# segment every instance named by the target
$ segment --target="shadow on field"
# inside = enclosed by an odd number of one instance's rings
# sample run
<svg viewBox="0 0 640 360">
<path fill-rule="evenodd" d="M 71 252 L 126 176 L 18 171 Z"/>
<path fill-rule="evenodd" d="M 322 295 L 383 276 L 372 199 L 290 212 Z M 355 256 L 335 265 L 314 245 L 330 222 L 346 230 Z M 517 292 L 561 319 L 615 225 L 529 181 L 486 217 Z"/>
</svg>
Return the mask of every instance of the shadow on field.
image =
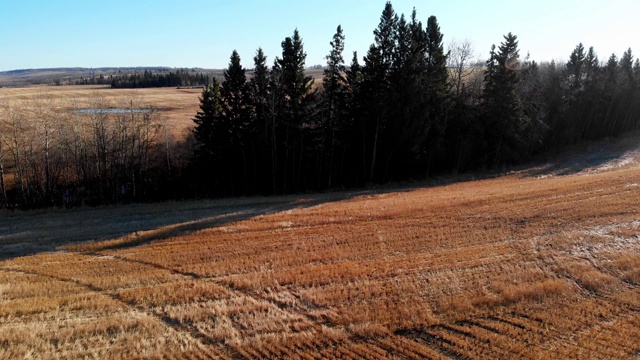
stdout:
<svg viewBox="0 0 640 360">
<path fill-rule="evenodd" d="M 640 138 L 640 133 L 630 133 L 618 138 L 609 138 L 594 142 L 575 145 L 568 148 L 555 156 L 551 162 L 525 171 L 525 175 L 535 177 L 549 175 L 562 176 L 576 174 L 587 171 L 591 171 L 604 170 L 612 168 L 621 167 L 633 162 L 637 162 L 640 157 L 640 148 L 637 143 Z"/>
<path fill-rule="evenodd" d="M 70 209 L 66 210 L 56 209 L 22 212 L 8 212 L 0 213 L 0 261 L 45 252 L 73 249 L 95 251 L 133 247 L 179 235 L 183 235 L 255 217 L 293 209 L 306 208 L 326 203 L 347 200 L 358 196 L 407 191 L 411 189 L 380 189 L 349 192 L 335 192 L 323 194 L 194 201 L 151 204 L 136 204 L 110 207 Z"/>
</svg>

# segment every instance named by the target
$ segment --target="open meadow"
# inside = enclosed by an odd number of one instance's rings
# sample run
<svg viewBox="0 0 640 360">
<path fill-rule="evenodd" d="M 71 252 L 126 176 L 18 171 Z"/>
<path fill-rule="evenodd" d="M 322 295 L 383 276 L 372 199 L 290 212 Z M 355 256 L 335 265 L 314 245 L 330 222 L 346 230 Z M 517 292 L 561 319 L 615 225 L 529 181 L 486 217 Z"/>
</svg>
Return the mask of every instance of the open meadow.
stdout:
<svg viewBox="0 0 640 360">
<path fill-rule="evenodd" d="M 10 106 L 20 101 L 28 103 L 34 100 L 47 101 L 48 108 L 56 112 L 71 112 L 77 109 L 87 109 L 96 108 L 96 101 L 107 107 L 128 108 L 132 100 L 137 108 L 152 107 L 160 113 L 162 122 L 177 135 L 181 135 L 192 128 L 194 124 L 192 120 L 199 108 L 199 98 L 202 88 L 154 88 L 132 89 L 112 89 L 108 86 L 90 85 L 80 86 L 37 86 L 9 88 L 0 88 L 0 106 Z"/>
<path fill-rule="evenodd" d="M 0 220 L 0 358 L 169 358 L 182 359 L 231 358 L 351 359 L 404 358 L 464 359 L 635 358 L 640 357 L 640 170 L 637 148 L 609 158 L 603 156 L 563 166 L 551 164 L 490 179 L 469 181 L 422 188 L 405 188 L 280 197 L 170 203 L 3 214 Z M 637 137 L 623 140 L 637 145 Z"/>
</svg>

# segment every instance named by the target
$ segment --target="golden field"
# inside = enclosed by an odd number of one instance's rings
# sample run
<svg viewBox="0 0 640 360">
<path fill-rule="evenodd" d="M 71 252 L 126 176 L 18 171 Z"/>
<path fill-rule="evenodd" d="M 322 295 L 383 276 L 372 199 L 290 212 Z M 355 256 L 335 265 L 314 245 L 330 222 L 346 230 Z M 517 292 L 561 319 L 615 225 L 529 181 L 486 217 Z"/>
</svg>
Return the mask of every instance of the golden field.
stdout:
<svg viewBox="0 0 640 360">
<path fill-rule="evenodd" d="M 47 107 L 57 112 L 69 112 L 75 109 L 95 108 L 97 102 L 108 107 L 128 108 L 131 102 L 138 108 L 151 107 L 157 110 L 161 116 L 161 122 L 178 135 L 182 135 L 185 130 L 190 130 L 194 124 L 192 120 L 199 108 L 199 97 L 203 89 L 195 88 L 186 88 L 182 89 L 172 88 L 117 89 L 112 89 L 108 86 L 92 86 L 37 86 L 13 88 L 0 88 L 0 107 L 7 106 L 20 101 L 28 103 L 34 100 L 47 101 Z"/>
<path fill-rule="evenodd" d="M 145 358 L 200 359 L 212 358 L 371 359 L 386 358 L 409 359 L 464 359 L 639 358 L 640 346 L 640 166 L 627 158 L 612 165 L 601 164 L 598 171 L 583 170 L 564 176 L 536 169 L 491 179 L 462 182 L 439 186 L 297 196 L 157 204 L 29 213 L 3 213 L 0 221 L 0 306 L 0 358 Z"/>
</svg>

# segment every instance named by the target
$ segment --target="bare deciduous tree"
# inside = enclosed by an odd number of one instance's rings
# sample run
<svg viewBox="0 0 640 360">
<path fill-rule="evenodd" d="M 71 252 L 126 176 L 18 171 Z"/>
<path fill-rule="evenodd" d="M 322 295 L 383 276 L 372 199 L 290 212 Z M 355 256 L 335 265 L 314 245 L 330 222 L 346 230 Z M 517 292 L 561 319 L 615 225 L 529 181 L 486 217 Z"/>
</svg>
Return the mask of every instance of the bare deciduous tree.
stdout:
<svg viewBox="0 0 640 360">
<path fill-rule="evenodd" d="M 447 59 L 449 70 L 450 68 L 450 91 L 456 97 L 460 97 L 465 88 L 465 80 L 474 73 L 474 69 L 471 65 L 471 61 L 475 55 L 473 45 L 468 39 L 462 40 L 453 39 L 448 46 L 448 51 L 449 55 Z"/>
</svg>

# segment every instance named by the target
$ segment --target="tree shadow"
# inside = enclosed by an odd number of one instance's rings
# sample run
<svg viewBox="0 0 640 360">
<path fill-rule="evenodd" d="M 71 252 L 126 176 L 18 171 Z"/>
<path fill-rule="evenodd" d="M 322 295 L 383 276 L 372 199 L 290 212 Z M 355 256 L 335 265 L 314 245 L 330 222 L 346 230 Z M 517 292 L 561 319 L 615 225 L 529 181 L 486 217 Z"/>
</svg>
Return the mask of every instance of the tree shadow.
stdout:
<svg viewBox="0 0 640 360">
<path fill-rule="evenodd" d="M 543 165 L 531 168 L 522 172 L 527 176 L 533 177 L 550 176 L 563 176 L 576 174 L 591 171 L 604 170 L 624 166 L 631 162 L 636 162 L 640 154 L 638 143 L 638 133 L 632 133 L 620 138 L 609 138 L 604 140 L 570 146 L 560 153 L 555 155 L 550 161 Z"/>
<path fill-rule="evenodd" d="M 0 215 L 0 261 L 46 252 L 65 251 L 98 251 L 130 248 L 170 238 L 249 219 L 255 217 L 296 209 L 308 208 L 326 203 L 341 201 L 361 196 L 403 191 L 402 189 L 380 189 L 283 196 L 159 203 L 155 204 L 137 204 L 108 207 L 71 209 L 65 210 L 55 209 L 27 212 L 5 212 Z"/>
</svg>

